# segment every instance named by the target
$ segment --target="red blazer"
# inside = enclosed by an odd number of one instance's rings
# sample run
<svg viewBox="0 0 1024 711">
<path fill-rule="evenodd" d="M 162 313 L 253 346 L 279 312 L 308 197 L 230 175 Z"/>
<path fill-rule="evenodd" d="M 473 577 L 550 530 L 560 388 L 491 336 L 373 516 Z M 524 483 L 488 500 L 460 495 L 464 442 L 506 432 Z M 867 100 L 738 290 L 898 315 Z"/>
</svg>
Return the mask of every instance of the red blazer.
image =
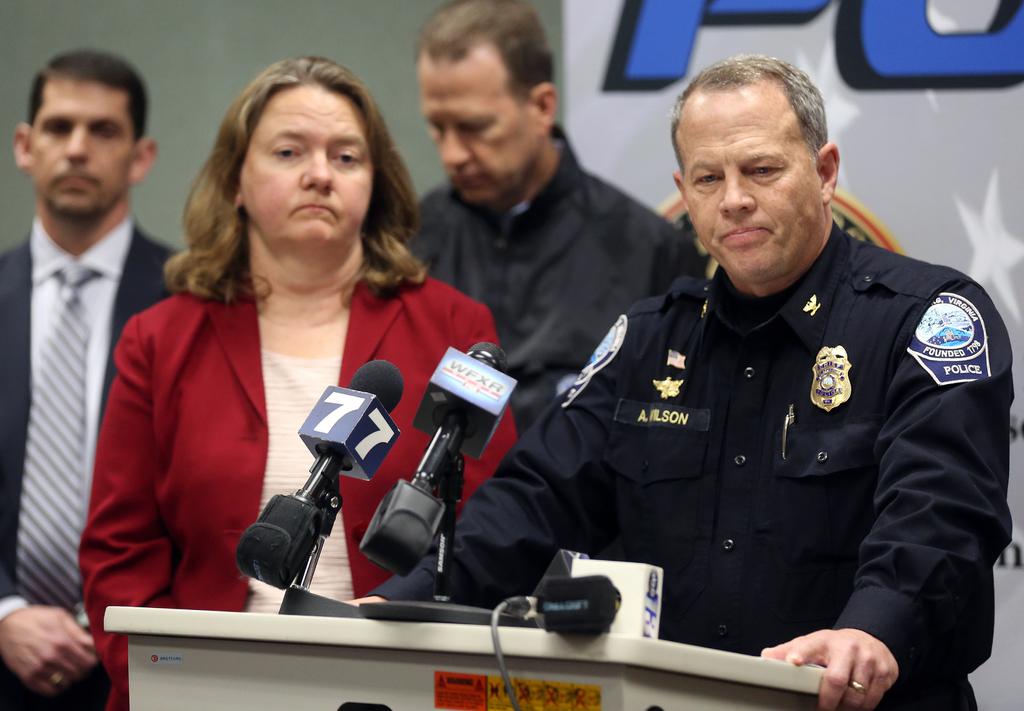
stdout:
<svg viewBox="0 0 1024 711">
<path fill-rule="evenodd" d="M 85 604 L 100 656 L 110 674 L 114 687 L 108 709 L 127 708 L 127 638 L 103 633 L 103 614 L 108 605 L 140 606 L 240 611 L 247 598 L 247 580 L 236 570 L 235 548 L 242 532 L 258 517 L 268 444 L 257 312 L 252 300 L 229 305 L 177 294 L 129 320 L 114 354 L 119 373 L 111 389 L 99 438 L 90 507 L 80 549 Z M 448 346 L 463 350 L 479 341 L 496 341 L 495 325 L 487 308 L 444 284 L 429 279 L 421 286 L 404 287 L 392 298 L 380 299 L 361 283 L 355 289 L 338 384 L 347 385 L 357 368 L 372 358 L 396 363 L 404 378 L 404 395 L 392 414 L 402 433 L 370 483 L 341 477 L 342 513 L 355 594 L 360 597 L 389 576 L 363 556 L 357 546 L 379 501 L 397 479 L 411 477 L 430 437 L 412 428 L 412 420 L 429 378 Z M 490 474 L 516 437 L 511 417 L 505 416 L 481 461 L 466 459 L 465 498 Z"/>
</svg>

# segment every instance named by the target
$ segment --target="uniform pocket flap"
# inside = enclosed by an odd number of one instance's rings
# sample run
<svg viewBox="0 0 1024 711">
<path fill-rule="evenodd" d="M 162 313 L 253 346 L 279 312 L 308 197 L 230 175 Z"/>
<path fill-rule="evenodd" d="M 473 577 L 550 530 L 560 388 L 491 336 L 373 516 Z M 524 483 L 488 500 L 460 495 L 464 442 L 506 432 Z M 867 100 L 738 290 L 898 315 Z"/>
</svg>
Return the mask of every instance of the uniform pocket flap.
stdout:
<svg viewBox="0 0 1024 711">
<path fill-rule="evenodd" d="M 774 472 L 777 477 L 798 478 L 827 475 L 877 465 L 874 449 L 883 419 L 877 417 L 824 428 L 802 428 L 795 425 L 788 430 L 786 459 L 782 459 L 780 448 L 775 458 Z"/>
<path fill-rule="evenodd" d="M 661 481 L 677 479 L 691 479 L 701 476 L 708 442 L 708 431 L 682 426 L 662 426 L 646 424 L 628 424 L 617 421 L 610 432 L 605 461 L 619 474 L 641 485 Z M 696 411 L 698 418 L 709 418 L 708 411 Z"/>
</svg>

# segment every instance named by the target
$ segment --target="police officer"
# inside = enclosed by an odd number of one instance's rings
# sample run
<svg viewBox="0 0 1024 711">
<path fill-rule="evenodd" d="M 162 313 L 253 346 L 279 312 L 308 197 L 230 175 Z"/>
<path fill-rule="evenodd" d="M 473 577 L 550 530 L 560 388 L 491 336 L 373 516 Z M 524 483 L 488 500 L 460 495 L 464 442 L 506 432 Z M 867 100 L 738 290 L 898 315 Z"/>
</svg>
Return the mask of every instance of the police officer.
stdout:
<svg viewBox="0 0 1024 711">
<path fill-rule="evenodd" d="M 983 288 L 961 273 L 896 255 L 849 237 L 832 223 L 830 207 L 839 168 L 838 149 L 828 141 L 822 97 L 806 75 L 788 64 L 762 56 L 739 56 L 713 65 L 697 76 L 677 100 L 671 130 L 680 168 L 674 177 L 702 244 L 722 267 L 710 282 L 681 278 L 667 295 L 640 302 L 618 320 L 560 404 L 549 409 L 464 509 L 455 550 L 458 601 L 488 605 L 531 589 L 557 548 L 595 552 L 619 534 L 627 558 L 663 566 L 665 574 L 661 638 L 826 667 L 819 696 L 820 708 L 951 709 L 977 708 L 966 675 L 988 658 L 993 630 L 993 562 L 1011 538 L 1006 500 L 1011 356 L 1005 327 Z M 377 589 L 384 598 L 420 597 L 430 594 L 428 565 Z"/>
</svg>

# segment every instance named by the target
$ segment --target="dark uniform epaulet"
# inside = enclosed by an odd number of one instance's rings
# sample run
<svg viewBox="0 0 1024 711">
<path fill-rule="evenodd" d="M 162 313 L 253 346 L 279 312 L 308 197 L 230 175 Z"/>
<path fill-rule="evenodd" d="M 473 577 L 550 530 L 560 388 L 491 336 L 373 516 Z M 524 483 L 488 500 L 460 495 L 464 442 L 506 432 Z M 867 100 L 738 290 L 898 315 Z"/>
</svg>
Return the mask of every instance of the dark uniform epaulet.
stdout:
<svg viewBox="0 0 1024 711">
<path fill-rule="evenodd" d="M 946 285 L 956 282 L 973 283 L 973 279 L 954 269 L 944 266 L 931 264 L 905 255 L 897 254 L 876 246 L 860 242 L 853 242 L 854 250 L 851 256 L 851 282 L 854 289 L 861 292 L 880 287 L 885 288 L 894 293 L 923 299 L 928 298 Z"/>
<path fill-rule="evenodd" d="M 702 277 L 700 278 L 689 276 L 682 276 L 675 279 L 670 288 L 669 295 L 673 298 L 685 298 L 687 297 L 701 301 L 707 298 L 707 294 L 709 289 L 710 280 Z"/>
<path fill-rule="evenodd" d="M 697 303 L 702 303 L 707 297 L 707 287 L 710 281 L 705 278 L 698 278 L 687 276 L 682 276 L 675 279 L 670 287 L 669 291 L 663 294 L 643 299 L 633 304 L 628 313 L 629 317 L 639 316 L 644 314 L 661 313 L 668 309 L 676 301 L 682 299 L 693 300 Z"/>
</svg>

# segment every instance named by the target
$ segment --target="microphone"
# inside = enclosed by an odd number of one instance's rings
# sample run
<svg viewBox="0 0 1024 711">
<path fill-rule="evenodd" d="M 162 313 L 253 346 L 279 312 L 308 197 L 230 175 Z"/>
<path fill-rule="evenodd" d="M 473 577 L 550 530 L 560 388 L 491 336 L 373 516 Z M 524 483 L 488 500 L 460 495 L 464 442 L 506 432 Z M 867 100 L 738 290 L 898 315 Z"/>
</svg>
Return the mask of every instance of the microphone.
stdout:
<svg viewBox="0 0 1024 711">
<path fill-rule="evenodd" d="M 505 354 L 497 345 L 484 342 L 472 346 L 466 354 L 449 347 L 431 378 L 413 422 L 417 429 L 433 435 L 411 481 L 398 481 L 381 501 L 360 544 L 360 550 L 373 562 L 394 573 L 407 574 L 429 550 L 445 510 L 445 503 L 434 494 L 444 470 L 452 466 L 460 452 L 478 459 L 494 433 L 517 381 L 502 372 L 506 365 Z"/>
<path fill-rule="evenodd" d="M 348 389 L 332 386 L 326 388 L 299 430 L 299 436 L 316 458 L 307 482 L 295 494 L 273 496 L 256 522 L 249 526 L 243 534 L 236 549 L 236 563 L 242 574 L 282 589 L 291 585 L 303 568 L 320 535 L 329 535 L 340 504 L 336 477 L 340 474 L 363 480 L 370 480 L 397 439 L 400 431 L 387 413 L 397 405 L 402 396 L 403 382 L 397 367 L 387 361 L 377 360 L 362 365 L 354 375 Z"/>
<path fill-rule="evenodd" d="M 619 591 L 608 577 L 603 575 L 590 575 L 581 577 L 556 576 L 547 580 L 542 593 L 538 595 L 538 611 L 541 616 L 541 626 L 547 631 L 589 634 L 601 634 L 609 631 L 621 605 L 621 596 Z"/>
<path fill-rule="evenodd" d="M 397 438 L 398 428 L 388 414 L 400 401 L 403 389 L 403 380 L 398 368 L 388 361 L 376 360 L 362 365 L 353 376 L 349 389 L 333 386 L 328 386 L 299 430 L 299 436 L 317 460 L 311 469 L 312 475 L 300 494 L 316 487 L 317 471 L 343 473 L 347 476 L 370 481 Z"/>
<path fill-rule="evenodd" d="M 663 568 L 646 563 L 580 558 L 571 560 L 571 575 L 574 579 L 599 576 L 607 577 L 618 591 L 621 599 L 618 613 L 610 627 L 610 632 L 639 638 L 643 637 L 658 638 L 664 577 Z"/>
<path fill-rule="evenodd" d="M 493 434 L 507 406 L 516 381 L 504 373 L 507 363 L 504 351 L 494 344 L 484 342 L 473 345 L 465 354 L 453 348 L 449 348 L 431 378 L 413 422 L 415 428 L 432 435 L 432 449 L 441 434 L 446 449 L 454 453 L 459 451 L 474 458 L 479 458 Z M 426 455 L 417 472 L 417 476 L 431 474 L 423 468 L 430 463 Z"/>
</svg>

